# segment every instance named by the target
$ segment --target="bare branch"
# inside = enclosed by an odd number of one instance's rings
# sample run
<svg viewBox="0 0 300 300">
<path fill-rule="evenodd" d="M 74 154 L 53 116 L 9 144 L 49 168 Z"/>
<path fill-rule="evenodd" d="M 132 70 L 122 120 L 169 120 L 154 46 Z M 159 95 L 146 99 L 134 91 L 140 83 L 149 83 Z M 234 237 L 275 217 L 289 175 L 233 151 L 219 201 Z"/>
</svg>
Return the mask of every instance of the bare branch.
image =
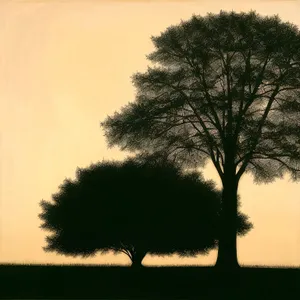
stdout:
<svg viewBox="0 0 300 300">
<path fill-rule="evenodd" d="M 235 143 L 236 143 L 238 135 L 240 131 L 240 127 L 243 120 L 243 117 L 246 113 L 248 109 L 252 104 L 255 99 L 255 96 L 263 80 L 263 75 L 265 71 L 267 65 L 269 61 L 270 55 L 270 53 L 268 53 L 263 65 L 263 66 L 259 74 L 256 79 L 254 90 L 251 93 L 250 100 L 249 98 L 245 106 L 241 111 L 239 114 L 238 121 L 237 119 L 236 129 L 234 135 L 234 139 Z M 250 81 L 249 79 L 249 83 L 250 85 Z"/>
<path fill-rule="evenodd" d="M 264 155 L 268 157 L 256 157 L 259 159 L 270 159 L 275 160 L 279 162 L 283 165 L 289 170 L 293 171 L 294 172 L 300 172 L 300 169 L 294 168 L 290 166 L 280 159 L 281 158 L 275 157 L 270 156 L 269 158 L 267 154 Z"/>
<path fill-rule="evenodd" d="M 199 66 L 194 64 L 191 60 L 188 59 L 188 57 L 186 58 L 189 60 L 187 60 L 193 70 L 194 70 L 196 77 L 200 79 L 200 82 L 202 78 L 202 82 L 203 84 L 205 95 L 206 95 L 206 99 L 208 103 L 212 113 L 214 117 L 214 121 L 216 122 L 212 123 L 215 125 L 221 139 L 224 140 L 224 134 L 222 130 L 220 121 L 216 112 L 214 109 L 213 104 L 211 100 L 210 94 L 208 92 L 206 81 L 205 79 L 204 68 L 202 68 L 202 72 L 200 72 Z M 192 54 L 194 59 L 196 59 L 197 56 L 195 55 L 194 50 L 189 40 L 188 35 L 185 35 L 187 43 Z M 197 75 L 201 73 L 202 77 L 201 79 L 199 75 Z M 210 118 L 211 117 L 207 115 L 207 117 L 209 117 Z"/>
<path fill-rule="evenodd" d="M 252 137 L 252 142 L 253 140 L 252 146 L 249 150 L 243 164 L 237 174 L 237 177 L 240 178 L 242 174 L 245 170 L 251 158 L 256 147 L 260 137 L 261 137 L 261 133 L 263 126 L 271 108 L 273 102 L 279 89 L 279 84 L 278 84 L 271 97 L 268 103 L 264 113 L 259 123 L 259 126 L 256 135 Z"/>
</svg>

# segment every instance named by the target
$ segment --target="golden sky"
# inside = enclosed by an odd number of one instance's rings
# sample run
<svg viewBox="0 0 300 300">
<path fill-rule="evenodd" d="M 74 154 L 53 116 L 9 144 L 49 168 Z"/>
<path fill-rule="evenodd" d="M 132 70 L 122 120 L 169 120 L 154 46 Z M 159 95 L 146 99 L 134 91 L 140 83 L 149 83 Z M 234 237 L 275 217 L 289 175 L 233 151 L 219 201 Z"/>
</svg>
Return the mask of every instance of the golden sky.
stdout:
<svg viewBox="0 0 300 300">
<path fill-rule="evenodd" d="M 134 91 L 130 78 L 133 73 L 146 70 L 148 62 L 144 56 L 152 51 L 151 35 L 156 35 L 183 19 L 189 19 L 194 13 L 204 15 L 210 12 L 217 13 L 221 10 L 248 11 L 252 9 L 263 15 L 278 14 L 285 21 L 289 21 L 300 26 L 300 5 L 298 1 L 104 1 L 36 1 L 32 0 L 6 1 L 2 0 L 0 4 L 0 130 L 0 262 L 33 263 L 96 263 L 129 264 L 129 259 L 123 255 L 98 255 L 91 259 L 74 258 L 45 253 L 42 248 L 46 232 L 39 229 L 40 222 L 38 215 L 41 211 L 38 205 L 41 199 L 49 200 L 65 177 L 74 177 L 77 166 L 82 167 L 103 159 L 123 159 L 127 154 L 116 149 L 108 149 L 99 122 L 134 99 Z M 255 185 L 248 174 L 241 179 L 239 191 L 243 205 L 241 210 L 249 215 L 255 227 L 247 236 L 237 240 L 240 264 L 288 265 L 300 265 L 300 185 L 288 181 L 289 177 L 267 185 Z M 143 264 L 213 264 L 216 258 L 216 250 L 207 255 L 195 258 L 161 257 L 146 257 Z M 217 174 L 211 165 L 203 171 L 206 179 L 214 179 L 220 185 Z"/>
</svg>

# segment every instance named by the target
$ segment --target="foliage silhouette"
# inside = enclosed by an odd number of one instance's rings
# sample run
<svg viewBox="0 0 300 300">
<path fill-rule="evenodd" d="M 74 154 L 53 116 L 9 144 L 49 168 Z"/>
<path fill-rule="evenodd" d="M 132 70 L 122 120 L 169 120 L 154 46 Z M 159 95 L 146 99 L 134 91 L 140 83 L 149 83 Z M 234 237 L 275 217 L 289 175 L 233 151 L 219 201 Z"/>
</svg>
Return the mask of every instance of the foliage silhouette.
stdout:
<svg viewBox="0 0 300 300">
<path fill-rule="evenodd" d="M 53 195 L 53 203 L 42 200 L 40 204 L 44 212 L 38 216 L 44 221 L 41 227 L 52 231 L 54 235 L 47 237 L 48 245 L 45 250 L 73 256 L 79 255 L 86 257 L 95 255 L 98 251 L 105 252 L 111 250 L 117 253 L 123 252 L 132 260 L 132 266 L 141 266 L 142 261 L 146 254 L 165 254 L 178 253 L 182 255 L 194 255 L 198 253 L 206 253 L 217 246 L 217 238 L 221 193 L 215 189 L 213 182 L 203 180 L 196 171 L 183 174 L 178 166 L 168 161 L 153 156 L 146 160 L 141 155 L 134 158 L 130 158 L 122 162 L 105 162 L 94 164 L 85 169 L 77 169 L 75 180 L 66 179 L 60 187 L 59 192 Z M 240 213 L 238 219 L 238 234 L 245 235 L 252 227 L 246 215 Z"/>
<path fill-rule="evenodd" d="M 278 178 L 282 178 L 285 172 L 289 172 L 293 180 L 299 179 L 300 148 L 299 129 L 300 105 L 300 37 L 298 28 L 290 23 L 283 23 L 278 16 L 262 17 L 254 11 L 247 13 L 226 12 L 222 11 L 218 14 L 209 14 L 204 17 L 195 15 L 189 20 L 168 28 L 158 36 L 152 38 L 156 50 L 148 56 L 149 61 L 157 64 L 143 73 L 138 73 L 133 76 L 133 82 L 137 90 L 136 101 L 128 104 L 121 112 L 105 119 L 101 124 L 110 147 L 117 145 L 123 150 L 135 151 L 139 153 L 166 153 L 184 168 L 192 168 L 204 167 L 208 159 L 212 161 L 220 177 L 223 186 L 221 224 L 222 222 L 216 266 L 223 268 L 238 268 L 236 241 L 236 221 L 238 201 L 237 197 L 239 180 L 245 172 L 253 173 L 256 183 L 264 182 L 268 183 Z"/>
</svg>

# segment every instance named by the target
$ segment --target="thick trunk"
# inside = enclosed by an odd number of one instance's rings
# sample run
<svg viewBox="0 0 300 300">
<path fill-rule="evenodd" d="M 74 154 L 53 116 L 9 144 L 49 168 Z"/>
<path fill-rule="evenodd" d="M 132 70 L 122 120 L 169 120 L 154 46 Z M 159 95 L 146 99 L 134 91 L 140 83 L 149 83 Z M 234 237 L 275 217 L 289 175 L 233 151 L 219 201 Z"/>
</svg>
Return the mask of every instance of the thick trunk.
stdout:
<svg viewBox="0 0 300 300">
<path fill-rule="evenodd" d="M 131 267 L 135 268 L 139 268 L 143 267 L 142 262 L 142 261 L 144 258 L 146 254 L 145 252 L 140 252 L 136 251 L 132 253 L 131 252 L 132 259 L 131 257 L 132 263 Z"/>
<path fill-rule="evenodd" d="M 239 267 L 237 256 L 237 245 L 236 241 L 237 231 L 237 195 L 238 183 L 235 175 L 235 171 L 234 164 L 232 163 L 227 165 L 223 182 L 222 207 L 220 219 L 219 236 L 219 241 L 218 254 L 217 261 L 215 266 L 224 269 L 224 270 L 235 269 Z"/>
</svg>

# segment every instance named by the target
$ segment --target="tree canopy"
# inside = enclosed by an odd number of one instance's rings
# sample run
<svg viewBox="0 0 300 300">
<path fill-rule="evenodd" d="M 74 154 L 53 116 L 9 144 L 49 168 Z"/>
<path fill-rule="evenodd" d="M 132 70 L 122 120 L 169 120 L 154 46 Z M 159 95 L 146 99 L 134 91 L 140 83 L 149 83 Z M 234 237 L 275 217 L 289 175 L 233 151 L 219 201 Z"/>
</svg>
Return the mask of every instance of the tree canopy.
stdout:
<svg viewBox="0 0 300 300">
<path fill-rule="evenodd" d="M 167 160 L 158 159 L 152 155 L 146 162 L 142 156 L 138 156 L 134 159 L 130 158 L 123 162 L 110 161 L 94 164 L 84 169 L 77 168 L 75 180 L 66 179 L 60 187 L 60 191 L 52 196 L 52 203 L 42 200 L 41 205 L 44 212 L 38 216 L 44 221 L 41 227 L 52 231 L 53 235 L 47 237 L 48 246 L 43 249 L 47 251 L 55 251 L 62 254 L 75 256 L 80 255 L 84 257 L 92 256 L 99 252 L 113 251 L 117 253 L 125 253 L 132 261 L 133 265 L 139 265 L 146 254 L 168 254 L 177 253 L 184 256 L 200 253 L 206 254 L 210 250 L 217 246 L 217 229 L 220 209 L 221 193 L 215 187 L 213 182 L 203 180 L 200 173 L 194 171 L 183 174 L 180 168 Z M 246 215 L 240 213 L 238 219 L 238 235 L 244 235 L 253 227 Z"/>
<path fill-rule="evenodd" d="M 253 11 L 246 13 L 226 12 L 222 11 L 218 14 L 209 14 L 204 17 L 195 15 L 189 20 L 168 28 L 158 36 L 151 37 L 155 49 L 147 58 L 154 64 L 144 73 L 136 73 L 133 77 L 133 83 L 136 89 L 136 99 L 101 123 L 110 147 L 117 145 L 123 150 L 152 153 L 165 152 L 173 160 L 185 167 L 204 167 L 209 158 L 212 161 L 222 181 L 223 187 L 222 216 L 222 231 L 217 262 L 225 267 L 238 266 L 236 248 L 237 191 L 240 178 L 246 172 L 253 174 L 255 182 L 271 182 L 277 178 L 282 178 L 285 172 L 289 173 L 294 181 L 300 178 L 300 135 L 299 131 L 300 101 L 300 37 L 298 28 L 293 24 L 281 21 L 278 16 L 264 17 Z"/>
</svg>

